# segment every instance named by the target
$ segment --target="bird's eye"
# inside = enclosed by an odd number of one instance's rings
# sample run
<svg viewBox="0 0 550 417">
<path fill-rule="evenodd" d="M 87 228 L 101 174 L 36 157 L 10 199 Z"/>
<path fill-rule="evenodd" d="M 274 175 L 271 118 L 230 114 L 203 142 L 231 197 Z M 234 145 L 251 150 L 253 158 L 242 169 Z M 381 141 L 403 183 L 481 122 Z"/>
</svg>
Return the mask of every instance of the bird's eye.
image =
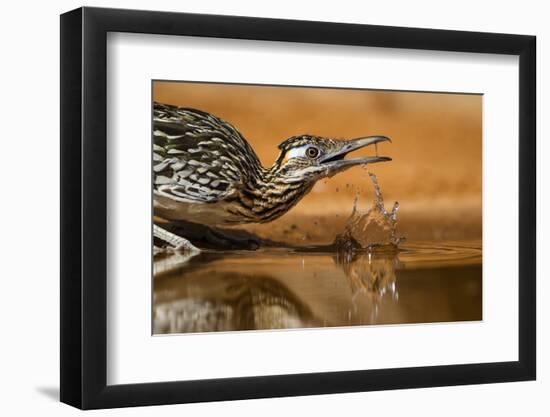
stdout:
<svg viewBox="0 0 550 417">
<path fill-rule="evenodd" d="M 315 147 L 308 147 L 306 150 L 306 155 L 311 158 L 316 158 L 319 154 L 319 149 Z"/>
</svg>

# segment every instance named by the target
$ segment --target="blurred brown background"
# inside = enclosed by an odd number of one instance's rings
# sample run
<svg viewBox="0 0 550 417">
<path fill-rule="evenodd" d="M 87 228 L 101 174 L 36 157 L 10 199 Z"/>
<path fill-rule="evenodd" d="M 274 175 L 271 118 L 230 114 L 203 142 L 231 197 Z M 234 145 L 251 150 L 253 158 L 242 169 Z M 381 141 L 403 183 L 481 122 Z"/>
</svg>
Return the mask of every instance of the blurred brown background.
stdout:
<svg viewBox="0 0 550 417">
<path fill-rule="evenodd" d="M 392 157 L 394 161 L 369 165 L 368 169 L 377 174 L 388 210 L 395 200 L 400 201 L 399 231 L 410 240 L 446 240 L 481 239 L 482 169 L 482 95 L 477 95 L 266 86 L 154 81 L 153 100 L 163 103 L 195 108 L 212 113 L 234 125 L 252 145 L 264 165 L 271 166 L 278 154 L 277 145 L 288 137 L 305 133 L 335 138 L 350 138 L 380 134 L 390 137 L 394 143 L 379 144 L 379 154 Z M 303 241 L 319 243 L 331 241 L 351 212 L 354 197 L 359 192 L 360 207 L 367 209 L 373 198 L 372 186 L 365 170 L 355 167 L 330 179 L 320 181 L 302 201 L 286 215 L 270 224 L 245 227 L 266 238 L 298 242 Z M 356 153 L 374 154 L 373 148 Z"/>
</svg>

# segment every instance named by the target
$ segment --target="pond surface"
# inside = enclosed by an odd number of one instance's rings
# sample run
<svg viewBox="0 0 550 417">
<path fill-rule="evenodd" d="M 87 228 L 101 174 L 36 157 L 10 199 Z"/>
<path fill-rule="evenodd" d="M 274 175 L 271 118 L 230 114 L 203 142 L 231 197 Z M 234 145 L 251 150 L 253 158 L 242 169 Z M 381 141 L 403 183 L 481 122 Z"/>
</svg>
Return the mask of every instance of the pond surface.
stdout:
<svg viewBox="0 0 550 417">
<path fill-rule="evenodd" d="M 398 250 L 377 250 L 345 256 L 318 249 L 294 249 L 272 248 L 255 251 L 211 252 L 206 251 L 190 258 L 178 253 L 154 259 L 153 334 L 256 330 L 391 324 L 447 322 L 482 320 L 482 258 L 481 241 L 473 241 L 433 242 L 409 242 L 401 244 Z"/>
</svg>

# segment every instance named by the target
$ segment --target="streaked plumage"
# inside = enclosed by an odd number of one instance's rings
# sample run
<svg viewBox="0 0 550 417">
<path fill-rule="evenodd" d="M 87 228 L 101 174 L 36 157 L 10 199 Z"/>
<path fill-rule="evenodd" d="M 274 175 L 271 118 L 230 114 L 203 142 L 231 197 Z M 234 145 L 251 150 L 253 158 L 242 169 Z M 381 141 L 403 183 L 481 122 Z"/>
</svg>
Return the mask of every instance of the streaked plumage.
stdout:
<svg viewBox="0 0 550 417">
<path fill-rule="evenodd" d="M 212 275 L 207 272 L 200 272 L 187 279 L 185 285 L 196 289 L 185 297 L 170 299 L 174 291 L 165 291 L 168 295 L 165 299 L 156 301 L 153 316 L 154 333 L 179 333 L 268 329 L 278 329 L 319 326 L 319 321 L 309 307 L 286 286 L 269 276 L 237 274 Z M 205 286 L 205 280 L 211 285 Z M 193 281 L 200 280 L 200 285 Z M 180 283 L 177 288 L 182 288 Z"/>
<path fill-rule="evenodd" d="M 213 115 L 199 110 L 155 103 L 153 114 L 153 176 L 155 203 L 155 212 L 165 218 L 174 220 L 179 219 L 207 225 L 269 222 L 283 215 L 311 190 L 316 181 L 324 177 L 331 176 L 353 165 L 390 160 L 385 157 L 373 157 L 350 160 L 343 160 L 346 154 L 356 149 L 388 139 L 384 137 L 363 138 L 350 141 L 341 141 L 309 135 L 302 135 L 289 138 L 279 145 L 280 154 L 271 168 L 264 168 L 253 149 L 235 127 Z"/>
</svg>

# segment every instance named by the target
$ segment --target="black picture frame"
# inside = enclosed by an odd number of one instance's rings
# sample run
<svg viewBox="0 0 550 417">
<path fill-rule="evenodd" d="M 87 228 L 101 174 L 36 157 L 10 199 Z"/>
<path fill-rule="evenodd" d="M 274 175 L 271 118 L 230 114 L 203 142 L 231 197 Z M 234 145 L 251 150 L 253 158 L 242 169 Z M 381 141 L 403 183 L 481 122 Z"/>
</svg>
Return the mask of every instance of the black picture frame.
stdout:
<svg viewBox="0 0 550 417">
<path fill-rule="evenodd" d="M 61 379 L 61 402 L 85 409 L 290 396 L 532 380 L 536 377 L 536 145 L 535 139 L 536 77 L 536 38 L 532 36 L 303 21 L 148 11 L 93 8 L 84 7 L 61 15 Z M 107 284 L 106 262 L 107 224 L 107 187 L 106 38 L 108 32 L 121 32 L 329 44 L 515 55 L 519 56 L 519 314 L 519 361 L 505 362 L 265 376 L 120 385 L 109 386 L 106 382 L 107 368 Z"/>
</svg>

